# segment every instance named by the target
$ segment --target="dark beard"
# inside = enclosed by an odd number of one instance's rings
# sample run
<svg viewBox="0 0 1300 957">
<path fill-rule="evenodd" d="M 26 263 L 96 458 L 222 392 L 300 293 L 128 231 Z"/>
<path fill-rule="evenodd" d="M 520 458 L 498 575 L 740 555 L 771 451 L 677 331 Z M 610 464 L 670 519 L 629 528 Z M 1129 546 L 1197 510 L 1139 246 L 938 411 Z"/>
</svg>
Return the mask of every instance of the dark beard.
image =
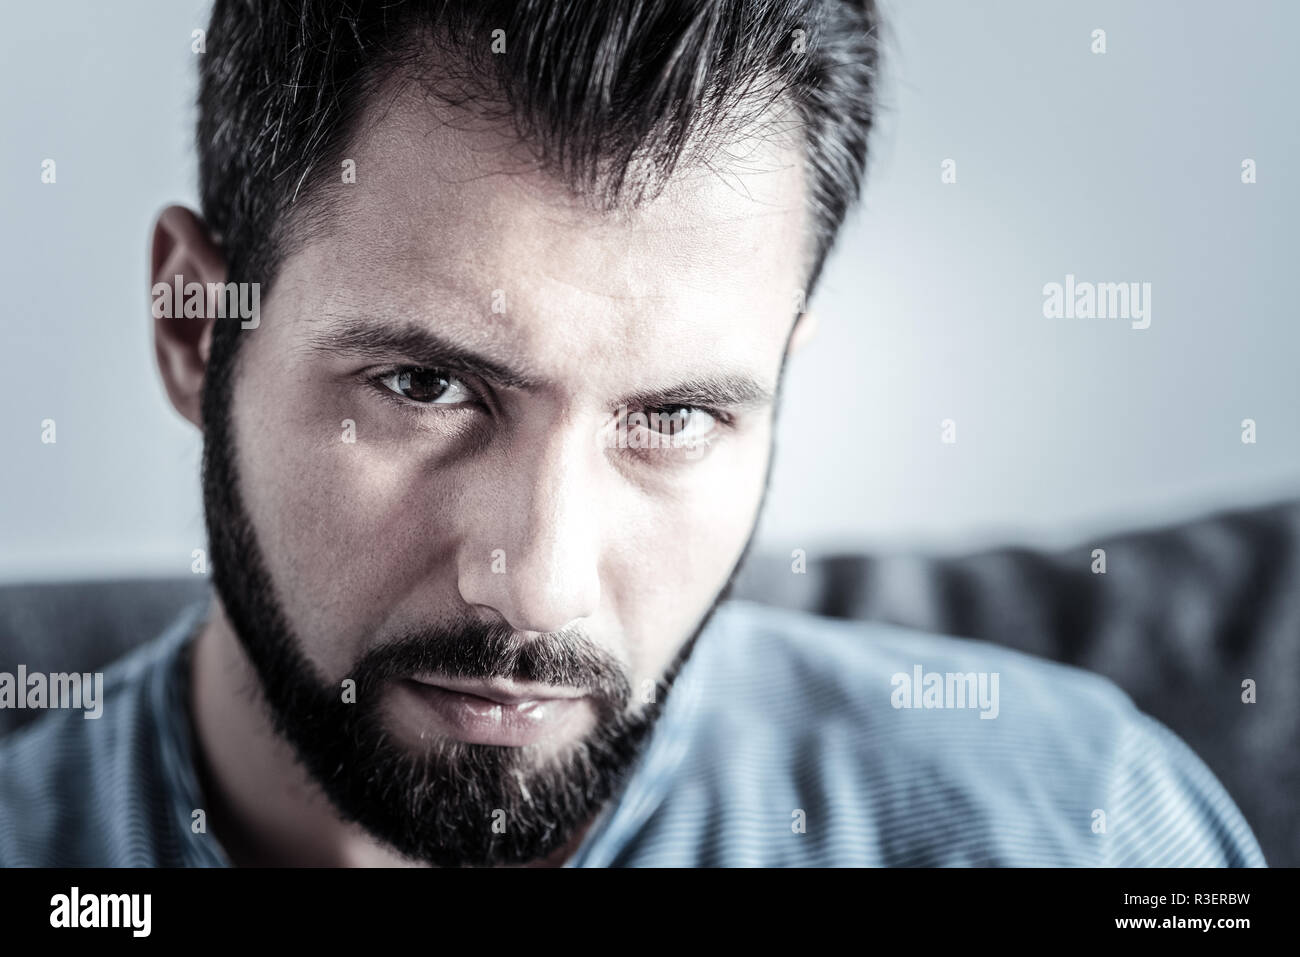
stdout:
<svg viewBox="0 0 1300 957">
<path fill-rule="evenodd" d="M 211 370 L 202 407 L 204 426 L 203 491 L 214 586 L 237 637 L 255 669 L 271 722 L 344 820 L 355 822 L 405 858 L 440 866 L 508 865 L 539 861 L 565 845 L 622 788 L 666 702 L 669 691 L 718 605 L 728 596 L 753 539 L 753 531 L 725 584 L 642 708 L 629 709 L 633 691 L 618 662 L 578 631 L 519 639 L 510 626 L 465 619 L 447 627 L 430 627 L 385 642 L 365 653 L 346 675 L 355 681 L 355 704 L 343 701 L 343 688 L 322 682 L 287 620 L 240 494 L 230 410 L 234 379 L 230 365 Z M 478 679 L 496 677 L 569 685 L 586 690 L 599 715 L 595 728 L 580 742 L 550 758 L 540 760 L 534 747 L 511 748 L 444 740 L 417 754 L 399 744 L 383 726 L 380 704 L 383 683 L 421 671 Z"/>
</svg>

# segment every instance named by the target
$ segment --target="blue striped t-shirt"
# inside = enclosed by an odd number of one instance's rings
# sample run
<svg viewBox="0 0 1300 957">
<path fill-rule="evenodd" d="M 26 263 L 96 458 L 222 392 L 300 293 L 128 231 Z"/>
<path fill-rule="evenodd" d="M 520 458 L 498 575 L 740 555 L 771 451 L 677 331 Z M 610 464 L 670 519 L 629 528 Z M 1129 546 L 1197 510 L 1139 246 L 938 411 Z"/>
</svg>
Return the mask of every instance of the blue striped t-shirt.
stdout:
<svg viewBox="0 0 1300 957">
<path fill-rule="evenodd" d="M 1263 854 L 1240 812 L 1208 768 L 1183 742 L 1104 677 L 984 642 L 936 636 L 881 624 L 832 620 L 735 600 L 720 606 L 674 686 L 648 746 L 618 796 L 606 807 L 567 866 L 1264 866 Z M 105 675 L 102 718 L 85 721 L 79 711 L 52 712 L 0 742 L 0 866 L 222 866 L 230 863 L 213 835 L 192 830 L 193 811 L 203 808 L 186 694 L 186 648 L 205 620 L 206 602 L 191 606 L 163 635 L 120 660 Z"/>
</svg>

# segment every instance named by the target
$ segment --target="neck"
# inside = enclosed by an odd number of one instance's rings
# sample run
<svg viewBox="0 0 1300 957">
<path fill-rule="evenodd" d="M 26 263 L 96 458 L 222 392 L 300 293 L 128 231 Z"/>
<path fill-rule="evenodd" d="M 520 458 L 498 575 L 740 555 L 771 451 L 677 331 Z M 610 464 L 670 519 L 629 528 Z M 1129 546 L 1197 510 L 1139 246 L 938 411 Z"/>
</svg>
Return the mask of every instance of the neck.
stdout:
<svg viewBox="0 0 1300 957">
<path fill-rule="evenodd" d="M 412 866 L 412 862 L 373 839 L 361 826 L 343 820 L 294 755 L 291 746 L 272 727 L 257 677 L 218 600 L 214 598 L 212 617 L 195 640 L 190 664 L 191 694 L 189 703 L 194 723 L 197 771 L 207 806 L 207 825 L 232 863 L 238 866 Z M 526 866 L 562 866 L 577 850 L 588 828 L 584 825 L 566 845 L 547 857 Z"/>
</svg>

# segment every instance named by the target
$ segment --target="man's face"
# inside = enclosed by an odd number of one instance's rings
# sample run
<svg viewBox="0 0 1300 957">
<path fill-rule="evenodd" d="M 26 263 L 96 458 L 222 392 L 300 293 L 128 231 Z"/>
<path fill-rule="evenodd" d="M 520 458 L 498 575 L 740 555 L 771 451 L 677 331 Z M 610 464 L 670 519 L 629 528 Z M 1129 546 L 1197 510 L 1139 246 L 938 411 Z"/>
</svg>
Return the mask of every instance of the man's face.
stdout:
<svg viewBox="0 0 1300 957">
<path fill-rule="evenodd" d="M 357 181 L 322 185 L 333 214 L 284 264 L 255 331 L 246 331 L 230 401 L 229 445 L 210 429 L 205 491 L 210 526 L 247 525 L 239 535 L 213 539 L 218 589 L 260 675 L 279 726 L 342 811 L 406 854 L 437 863 L 527 861 L 553 850 L 610 794 L 662 706 L 672 677 L 741 558 L 759 514 L 771 451 L 773 404 L 804 266 L 805 211 L 800 158 L 794 147 L 755 141 L 735 145 L 739 168 L 682 169 L 658 199 L 632 213 L 603 215 L 580 206 L 546 172 L 524 171 L 500 131 L 445 124 L 435 104 L 411 92 L 374 116 L 353 147 Z"/>
</svg>

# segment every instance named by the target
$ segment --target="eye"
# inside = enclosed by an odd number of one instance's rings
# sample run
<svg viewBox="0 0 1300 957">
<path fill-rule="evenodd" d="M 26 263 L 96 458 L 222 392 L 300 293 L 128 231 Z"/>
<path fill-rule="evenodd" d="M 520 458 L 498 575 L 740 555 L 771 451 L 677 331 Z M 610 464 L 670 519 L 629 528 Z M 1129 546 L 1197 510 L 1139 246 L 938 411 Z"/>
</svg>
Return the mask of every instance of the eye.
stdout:
<svg viewBox="0 0 1300 957">
<path fill-rule="evenodd" d="M 673 406 L 649 411 L 647 425 L 650 430 L 673 439 L 674 444 L 688 445 L 710 435 L 718 425 L 718 419 L 707 410 L 686 406 Z"/>
<path fill-rule="evenodd" d="M 414 402 L 422 404 L 459 404 L 474 399 L 473 393 L 458 379 L 440 370 L 420 368 L 398 370 L 379 378 L 379 382 L 387 389 Z"/>
<path fill-rule="evenodd" d="M 626 413 L 620 428 L 626 447 L 642 450 L 690 449 L 706 445 L 713 439 L 721 424 L 725 424 L 717 413 L 691 406 L 668 406 Z"/>
</svg>

